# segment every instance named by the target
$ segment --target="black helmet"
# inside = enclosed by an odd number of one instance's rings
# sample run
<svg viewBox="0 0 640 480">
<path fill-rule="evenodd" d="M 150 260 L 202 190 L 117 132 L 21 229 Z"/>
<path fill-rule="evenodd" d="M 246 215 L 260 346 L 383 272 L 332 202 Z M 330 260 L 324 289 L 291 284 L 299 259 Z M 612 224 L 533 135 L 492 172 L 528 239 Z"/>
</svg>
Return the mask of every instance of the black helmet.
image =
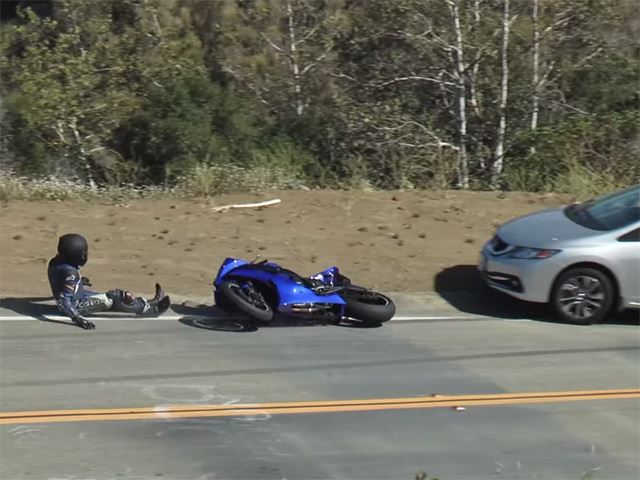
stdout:
<svg viewBox="0 0 640 480">
<path fill-rule="evenodd" d="M 86 240 L 82 235 L 73 233 L 63 235 L 59 238 L 58 247 L 58 256 L 65 262 L 77 266 L 82 266 L 86 264 L 88 257 L 88 244 Z"/>
</svg>

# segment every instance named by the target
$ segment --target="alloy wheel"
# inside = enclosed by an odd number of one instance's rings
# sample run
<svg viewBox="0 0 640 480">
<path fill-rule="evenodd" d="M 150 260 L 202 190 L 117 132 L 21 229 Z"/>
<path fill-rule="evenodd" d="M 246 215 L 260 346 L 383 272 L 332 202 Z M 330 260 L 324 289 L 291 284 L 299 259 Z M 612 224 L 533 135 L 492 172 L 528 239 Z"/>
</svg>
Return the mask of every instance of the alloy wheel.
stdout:
<svg viewBox="0 0 640 480">
<path fill-rule="evenodd" d="M 558 300 L 559 306 L 565 315 L 576 320 L 586 320 L 596 315 L 602 310 L 605 300 L 605 291 L 603 286 L 599 279 L 589 276 L 584 275 L 569 278 L 560 285 Z"/>
</svg>

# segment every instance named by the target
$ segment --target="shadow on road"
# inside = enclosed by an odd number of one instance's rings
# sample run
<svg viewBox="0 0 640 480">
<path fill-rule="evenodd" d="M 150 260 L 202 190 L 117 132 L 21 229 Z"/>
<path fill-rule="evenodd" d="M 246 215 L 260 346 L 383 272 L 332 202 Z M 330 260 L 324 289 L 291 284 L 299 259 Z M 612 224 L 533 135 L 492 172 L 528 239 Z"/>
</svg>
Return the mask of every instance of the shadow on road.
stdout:
<svg viewBox="0 0 640 480">
<path fill-rule="evenodd" d="M 201 329 L 225 332 L 246 333 L 256 331 L 257 327 L 241 320 L 218 318 L 208 318 L 204 319 L 199 317 L 194 317 L 184 316 L 179 321 L 180 323 L 187 326 Z"/>
<path fill-rule="evenodd" d="M 193 302 L 188 301 L 178 304 L 172 304 L 171 308 L 176 314 L 186 316 L 203 316 L 207 317 L 210 316 L 214 317 L 221 316 L 229 316 L 229 314 L 223 310 L 215 306 L 195 303 Z"/>
<path fill-rule="evenodd" d="M 218 307 L 210 305 L 198 304 L 191 302 L 184 302 L 180 304 L 171 305 L 171 309 L 178 315 L 182 317 L 179 321 L 182 325 L 203 329 L 230 332 L 251 332 L 261 328 L 294 327 L 322 326 L 331 323 L 320 319 L 311 319 L 277 316 L 268 324 L 255 324 L 246 317 L 226 311 Z M 46 317 L 53 315 L 61 315 L 56 306 L 51 303 L 51 297 L 7 297 L 0 299 L 0 307 L 21 316 L 33 318 L 39 321 L 78 327 L 70 321 L 56 320 Z M 376 328 L 380 325 L 366 326 L 361 325 L 357 322 L 349 323 L 345 322 L 338 325 L 345 328 Z M 99 312 L 103 316 L 112 317 L 106 312 Z M 115 314 L 114 319 L 122 318 Z"/>
<path fill-rule="evenodd" d="M 459 265 L 445 269 L 437 274 L 434 282 L 436 292 L 451 305 L 460 311 L 471 314 L 489 316 L 505 319 L 526 319 L 554 323 L 563 323 L 555 317 L 546 304 L 542 304 L 522 301 L 490 288 L 485 285 L 480 276 L 475 265 Z M 638 325 L 640 321 L 640 314 L 636 311 L 627 311 L 616 314 L 607 320 L 605 324 L 630 325 Z"/>
<path fill-rule="evenodd" d="M 237 318 L 229 313 L 213 305 L 197 304 L 190 302 L 182 302 L 184 303 L 172 305 L 172 310 L 183 317 L 178 321 L 182 324 L 191 327 L 208 330 L 212 330 L 226 332 L 249 332 L 257 330 L 249 325 L 244 318 Z"/>
<path fill-rule="evenodd" d="M 364 325 L 356 321 L 352 322 L 343 322 L 336 324 L 320 319 L 310 319 L 276 315 L 272 321 L 267 324 L 253 322 L 247 317 L 232 313 L 215 306 L 185 302 L 178 305 L 172 305 L 172 310 L 183 317 L 178 321 L 184 325 L 196 328 L 219 331 L 234 332 L 253 332 L 261 328 L 304 327 L 333 325 L 345 328 L 378 328 L 382 325 Z"/>
<path fill-rule="evenodd" d="M 77 326 L 70 321 L 55 320 L 46 318 L 45 315 L 59 315 L 60 313 L 55 305 L 42 303 L 46 301 L 51 301 L 52 297 L 7 297 L 5 298 L 0 298 L 0 308 L 2 308 L 23 316 L 32 317 L 39 321 L 67 325 L 77 328 Z"/>
<path fill-rule="evenodd" d="M 6 298 L 0 298 L 0 307 L 9 310 L 18 314 L 28 316 L 51 315 L 60 314 L 56 306 L 52 304 L 46 304 L 41 302 L 51 301 L 52 297 L 8 297 Z"/>
</svg>

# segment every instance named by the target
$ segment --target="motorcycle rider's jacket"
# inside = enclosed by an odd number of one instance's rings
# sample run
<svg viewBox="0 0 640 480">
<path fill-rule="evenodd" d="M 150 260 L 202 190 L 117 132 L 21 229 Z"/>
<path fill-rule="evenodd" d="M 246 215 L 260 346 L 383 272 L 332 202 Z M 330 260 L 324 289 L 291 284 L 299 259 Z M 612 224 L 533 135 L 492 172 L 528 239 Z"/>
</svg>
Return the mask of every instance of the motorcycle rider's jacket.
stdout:
<svg viewBox="0 0 640 480">
<path fill-rule="evenodd" d="M 74 318 L 80 315 L 78 308 L 80 299 L 84 296 L 84 292 L 81 274 L 78 266 L 65 263 L 58 255 L 50 260 L 48 267 L 48 278 L 50 285 L 52 294 L 56 301 L 59 309 L 67 316 Z"/>
</svg>

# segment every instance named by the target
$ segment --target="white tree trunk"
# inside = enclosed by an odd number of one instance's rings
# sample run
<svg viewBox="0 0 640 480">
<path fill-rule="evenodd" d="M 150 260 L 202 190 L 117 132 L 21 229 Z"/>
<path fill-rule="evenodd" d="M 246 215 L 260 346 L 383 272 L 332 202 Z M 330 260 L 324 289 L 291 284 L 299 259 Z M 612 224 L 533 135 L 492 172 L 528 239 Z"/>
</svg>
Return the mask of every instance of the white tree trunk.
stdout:
<svg viewBox="0 0 640 480">
<path fill-rule="evenodd" d="M 292 71 L 294 86 L 294 94 L 296 109 L 296 114 L 299 116 L 303 115 L 304 107 L 302 100 L 302 95 L 300 77 L 300 70 L 297 57 L 297 51 L 295 30 L 293 14 L 293 11 L 290 0 L 287 0 L 288 27 L 289 31 L 290 51 L 289 59 Z"/>
<path fill-rule="evenodd" d="M 539 107 L 539 97 L 540 79 L 539 70 L 540 62 L 539 58 L 540 54 L 540 35 L 538 19 L 539 19 L 539 0 L 532 0 L 533 4 L 532 14 L 533 34 L 532 70 L 532 102 L 531 125 L 532 132 L 536 131 L 538 125 Z M 531 153 L 535 153 L 535 146 L 531 146 Z"/>
<path fill-rule="evenodd" d="M 508 98 L 508 82 L 509 78 L 508 59 L 509 35 L 510 31 L 509 4 L 509 0 L 504 0 L 503 23 L 503 37 L 501 57 L 502 57 L 502 76 L 500 102 L 499 108 L 500 116 L 499 125 L 497 135 L 497 141 L 494 161 L 492 166 L 491 177 L 491 184 L 495 187 L 500 176 L 502 174 L 504 161 L 504 143 L 507 124 L 506 117 L 506 110 Z"/>
<path fill-rule="evenodd" d="M 464 49 L 461 24 L 458 4 L 453 0 L 447 0 L 453 20 L 456 39 L 456 55 L 455 76 L 458 88 L 458 106 L 460 137 L 459 144 L 459 152 L 458 185 L 460 188 L 467 189 L 469 185 L 468 161 L 466 147 L 467 137 L 466 98 L 465 69 L 463 50 Z"/>
<path fill-rule="evenodd" d="M 470 99 L 471 105 L 476 115 L 480 118 L 480 107 L 477 89 L 477 80 L 482 52 L 482 48 L 477 48 L 473 66 L 470 78 Z M 477 32 L 480 26 L 481 18 L 480 4 L 482 0 L 474 0 L 473 6 L 474 22 L 474 27 L 476 31 L 476 35 L 477 37 Z M 484 165 L 481 166 L 484 170 Z"/>
<path fill-rule="evenodd" d="M 96 185 L 95 181 L 93 177 L 93 173 L 90 158 L 84 146 L 84 142 L 81 136 L 77 127 L 77 121 L 74 116 L 68 124 L 69 127 L 73 133 L 77 144 L 86 174 L 87 182 L 91 189 L 95 189 Z"/>
</svg>

